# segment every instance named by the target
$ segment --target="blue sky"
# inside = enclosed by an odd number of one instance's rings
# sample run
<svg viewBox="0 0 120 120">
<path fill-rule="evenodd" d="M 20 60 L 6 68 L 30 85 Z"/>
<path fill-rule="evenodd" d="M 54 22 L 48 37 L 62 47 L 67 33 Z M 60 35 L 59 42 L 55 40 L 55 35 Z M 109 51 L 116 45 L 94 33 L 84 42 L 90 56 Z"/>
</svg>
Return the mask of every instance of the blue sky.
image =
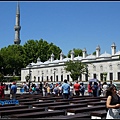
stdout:
<svg viewBox="0 0 120 120">
<path fill-rule="evenodd" d="M 53 43 L 57 46 L 61 48 L 64 54 L 67 55 L 68 51 L 73 49 L 74 48 L 79 49 L 77 48 L 82 49 L 86 48 L 88 54 L 92 54 L 96 49 L 97 46 L 99 45 L 101 49 L 101 54 L 105 52 L 106 50 L 106 52 L 111 54 L 111 46 L 114 42 L 116 45 L 116 51 L 120 50 L 120 2 L 79 2 L 81 1 L 76 2 L 72 1 L 62 2 L 57 1 L 55 2 L 49 1 L 51 2 L 30 1 L 26 1 L 28 2 L 21 1 L 20 4 L 20 21 L 21 29 L 20 33 L 21 45 L 24 45 L 28 40 L 32 39 L 36 40 L 40 40 L 41 38 L 49 43 Z M 14 32 L 15 20 L 17 2 L 13 1 L 14 2 L 6 1 L 1 1 L 0 4 L 0 48 L 6 47 L 10 45 L 14 44 L 14 40 L 15 30 Z"/>
</svg>

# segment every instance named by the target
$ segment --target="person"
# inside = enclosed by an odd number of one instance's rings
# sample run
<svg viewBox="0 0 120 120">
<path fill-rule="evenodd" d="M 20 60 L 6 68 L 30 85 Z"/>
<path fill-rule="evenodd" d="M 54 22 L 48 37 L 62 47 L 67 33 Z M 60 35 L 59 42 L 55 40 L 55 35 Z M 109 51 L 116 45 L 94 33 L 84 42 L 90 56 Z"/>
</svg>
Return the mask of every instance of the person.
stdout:
<svg viewBox="0 0 120 120">
<path fill-rule="evenodd" d="M 43 93 L 43 96 L 47 96 L 47 87 L 48 83 L 46 82 L 44 82 L 43 85 L 43 91 L 42 89 Z"/>
<path fill-rule="evenodd" d="M 0 98 L 4 98 L 5 96 L 5 95 L 4 91 L 5 87 L 1 81 L 0 90 Z"/>
<path fill-rule="evenodd" d="M 47 95 L 50 95 L 50 85 L 48 83 L 47 88 Z"/>
<path fill-rule="evenodd" d="M 16 82 L 13 82 L 13 83 L 10 90 L 10 99 L 16 99 L 16 95 L 17 89 Z"/>
<path fill-rule="evenodd" d="M 104 82 L 102 86 L 103 97 L 104 96 L 106 96 L 106 92 L 108 87 L 107 82 Z"/>
<path fill-rule="evenodd" d="M 40 82 L 39 89 L 40 89 L 40 93 L 43 93 L 43 86 L 42 82 Z"/>
<path fill-rule="evenodd" d="M 54 86 L 53 87 L 53 83 L 51 83 L 50 86 L 50 94 L 52 94 Z"/>
<path fill-rule="evenodd" d="M 70 97 L 72 97 L 74 95 L 74 91 L 72 82 L 70 82 Z"/>
<path fill-rule="evenodd" d="M 61 90 L 62 88 L 63 98 L 64 99 L 68 99 L 69 98 L 70 90 L 70 85 L 68 84 L 66 79 L 65 79 L 63 84 L 62 85 Z"/>
<path fill-rule="evenodd" d="M 95 97 L 97 97 L 98 93 L 97 95 L 98 87 L 98 83 L 96 82 L 95 81 L 92 87 L 93 95 Z"/>
<path fill-rule="evenodd" d="M 53 89 L 53 94 L 57 96 L 58 96 L 59 91 L 58 84 L 56 84 Z"/>
<path fill-rule="evenodd" d="M 87 85 L 88 91 L 89 96 L 92 96 L 93 92 L 92 94 L 93 90 L 92 92 L 92 82 L 89 82 L 88 87 Z"/>
<path fill-rule="evenodd" d="M 120 97 L 117 95 L 116 88 L 114 85 L 112 85 L 107 89 L 106 94 L 107 99 L 106 104 L 107 112 L 106 119 L 120 119 Z"/>
<path fill-rule="evenodd" d="M 120 90 L 118 90 L 118 93 L 117 93 L 120 98 Z"/>
<path fill-rule="evenodd" d="M 80 85 L 77 80 L 76 83 L 74 85 L 74 89 L 76 96 L 79 96 L 80 92 Z"/>
<path fill-rule="evenodd" d="M 98 87 L 97 96 L 100 96 L 101 95 L 102 87 L 101 81 L 98 81 Z"/>
<path fill-rule="evenodd" d="M 81 83 L 80 84 L 80 92 L 82 96 L 84 96 L 85 90 L 85 86 L 83 82 Z"/>
</svg>

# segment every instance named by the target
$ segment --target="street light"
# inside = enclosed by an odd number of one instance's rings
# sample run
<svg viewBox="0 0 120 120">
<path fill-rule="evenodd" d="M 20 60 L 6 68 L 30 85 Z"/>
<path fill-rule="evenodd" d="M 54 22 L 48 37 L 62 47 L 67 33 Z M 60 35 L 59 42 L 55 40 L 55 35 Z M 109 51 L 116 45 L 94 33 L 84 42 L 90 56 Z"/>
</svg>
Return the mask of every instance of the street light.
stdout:
<svg viewBox="0 0 120 120">
<path fill-rule="evenodd" d="M 54 70 L 54 83 L 55 81 L 55 74 L 56 68 L 52 69 Z"/>
<path fill-rule="evenodd" d="M 29 87 L 30 89 L 31 77 L 31 71 L 32 73 L 31 68 L 32 67 L 31 62 L 28 66 L 29 70 L 29 81 L 28 85 L 29 83 Z"/>
<path fill-rule="evenodd" d="M 88 81 L 88 65 L 86 65 L 86 81 Z"/>
<path fill-rule="evenodd" d="M 42 70 L 42 83 L 43 81 L 43 74 L 44 74 Z"/>
</svg>

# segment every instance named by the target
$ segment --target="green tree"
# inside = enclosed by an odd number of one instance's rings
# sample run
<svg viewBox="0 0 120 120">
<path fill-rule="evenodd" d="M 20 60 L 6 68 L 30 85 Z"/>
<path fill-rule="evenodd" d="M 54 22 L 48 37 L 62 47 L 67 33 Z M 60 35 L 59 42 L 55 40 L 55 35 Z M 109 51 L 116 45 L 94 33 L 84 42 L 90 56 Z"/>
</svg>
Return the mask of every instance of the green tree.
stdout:
<svg viewBox="0 0 120 120">
<path fill-rule="evenodd" d="M 85 74 L 86 72 L 86 64 L 85 64 L 80 61 L 70 61 L 72 60 L 68 61 L 65 63 L 65 70 L 71 73 L 70 74 L 70 75 L 73 81 L 75 80 L 79 80 L 78 79 L 81 74 Z"/>
<path fill-rule="evenodd" d="M 73 49 L 74 53 L 74 57 L 75 57 L 79 56 L 77 55 L 82 56 L 82 50 L 80 49 L 74 49 L 76 48 Z M 67 56 L 70 58 L 71 56 L 71 51 L 73 50 L 71 50 L 69 51 Z"/>
<path fill-rule="evenodd" d="M 24 67 L 23 64 L 23 50 L 21 45 L 8 45 L 10 46 L 1 49 L 0 52 L 0 56 L 1 56 L 3 61 L 2 62 L 1 67 L 3 67 L 4 75 L 11 74 L 9 75 L 13 75 L 13 73 L 14 71 L 16 75 L 20 74 L 21 68 Z"/>
</svg>

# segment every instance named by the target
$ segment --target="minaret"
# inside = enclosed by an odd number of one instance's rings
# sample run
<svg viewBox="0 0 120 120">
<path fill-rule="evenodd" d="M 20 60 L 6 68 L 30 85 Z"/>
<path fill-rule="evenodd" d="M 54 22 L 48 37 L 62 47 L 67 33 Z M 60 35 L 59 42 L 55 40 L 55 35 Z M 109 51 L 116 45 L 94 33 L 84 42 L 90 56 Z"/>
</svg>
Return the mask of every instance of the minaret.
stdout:
<svg viewBox="0 0 120 120">
<path fill-rule="evenodd" d="M 74 51 L 72 49 L 71 54 L 71 60 L 74 60 Z"/>
<path fill-rule="evenodd" d="M 96 57 L 99 57 L 100 55 L 100 48 L 99 44 L 96 48 Z"/>
<path fill-rule="evenodd" d="M 20 10 L 19 3 L 17 4 L 16 17 L 16 23 L 14 27 L 15 31 L 15 35 L 14 44 L 20 44 L 21 40 L 20 39 L 20 28 L 21 30 L 20 21 Z"/>
<path fill-rule="evenodd" d="M 116 46 L 114 42 L 111 46 L 112 54 L 113 55 L 115 55 L 116 51 Z"/>
<path fill-rule="evenodd" d="M 83 54 L 83 59 L 86 58 L 87 54 L 86 48 L 85 48 L 82 50 Z"/>
</svg>

